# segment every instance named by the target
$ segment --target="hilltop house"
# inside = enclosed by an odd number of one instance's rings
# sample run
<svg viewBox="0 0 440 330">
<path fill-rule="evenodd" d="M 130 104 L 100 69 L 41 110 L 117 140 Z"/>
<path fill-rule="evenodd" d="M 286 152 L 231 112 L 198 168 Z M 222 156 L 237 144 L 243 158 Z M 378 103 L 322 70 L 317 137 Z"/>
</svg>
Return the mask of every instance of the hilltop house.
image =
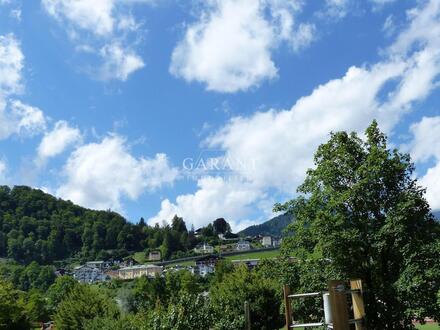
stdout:
<svg viewBox="0 0 440 330">
<path fill-rule="evenodd" d="M 131 279 L 138 278 L 142 276 L 146 276 L 151 278 L 162 274 L 163 268 L 162 266 L 152 265 L 134 265 L 136 266 L 125 267 L 118 270 L 119 278 L 122 279 Z"/>
<path fill-rule="evenodd" d="M 240 240 L 236 245 L 236 250 L 239 251 L 246 251 L 251 249 L 251 247 L 250 242 L 242 240 Z"/>
<path fill-rule="evenodd" d="M 267 248 L 268 247 L 272 247 L 272 237 L 270 236 L 263 236 L 262 241 L 262 245 Z"/>
<path fill-rule="evenodd" d="M 75 268 L 73 272 L 73 277 L 78 281 L 82 283 L 94 283 L 108 280 L 109 278 L 101 269 L 85 264 L 87 265 L 82 265 Z"/>
<path fill-rule="evenodd" d="M 151 251 L 149 254 L 149 260 L 152 261 L 160 261 L 161 259 L 161 252 L 159 251 Z"/>
<path fill-rule="evenodd" d="M 204 277 L 209 274 L 214 272 L 215 271 L 215 267 L 218 262 L 224 258 L 214 255 L 208 255 L 203 257 L 199 258 L 195 261 L 196 266 L 192 269 L 192 273 L 196 275 L 198 275 Z"/>
<path fill-rule="evenodd" d="M 194 250 L 196 253 L 207 254 L 212 254 L 214 251 L 214 247 L 206 243 L 204 243 L 197 245 L 194 249 Z"/>
</svg>

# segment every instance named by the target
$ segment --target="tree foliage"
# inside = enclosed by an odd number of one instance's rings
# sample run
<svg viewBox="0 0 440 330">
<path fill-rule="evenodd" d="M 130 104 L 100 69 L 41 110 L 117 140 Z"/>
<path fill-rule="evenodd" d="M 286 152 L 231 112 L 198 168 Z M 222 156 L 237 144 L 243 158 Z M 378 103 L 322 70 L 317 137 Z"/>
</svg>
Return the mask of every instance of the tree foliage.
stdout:
<svg viewBox="0 0 440 330">
<path fill-rule="evenodd" d="M 116 320 L 119 318 L 119 310 L 115 302 L 101 291 L 87 285 L 76 285 L 70 292 L 60 303 L 54 318 L 57 329 L 64 330 L 76 330 L 87 329 L 87 322 L 96 318 L 104 318 Z"/>
<path fill-rule="evenodd" d="M 14 288 L 12 284 L 1 279 L 0 280 L 0 329 L 9 330 L 14 330 L 29 329 L 29 322 L 26 313 L 25 304 L 23 300 L 23 294 Z"/>
<path fill-rule="evenodd" d="M 214 283 L 210 290 L 210 296 L 213 312 L 215 316 L 214 329 L 223 330 L 227 330 L 240 329 L 244 328 L 244 302 L 247 301 L 250 307 L 252 329 L 279 329 L 282 325 L 282 317 L 280 317 L 281 291 L 281 287 L 274 281 L 269 278 L 261 276 L 261 273 L 249 270 L 244 266 L 238 268 L 234 271 L 224 275 L 221 281 Z"/>
</svg>

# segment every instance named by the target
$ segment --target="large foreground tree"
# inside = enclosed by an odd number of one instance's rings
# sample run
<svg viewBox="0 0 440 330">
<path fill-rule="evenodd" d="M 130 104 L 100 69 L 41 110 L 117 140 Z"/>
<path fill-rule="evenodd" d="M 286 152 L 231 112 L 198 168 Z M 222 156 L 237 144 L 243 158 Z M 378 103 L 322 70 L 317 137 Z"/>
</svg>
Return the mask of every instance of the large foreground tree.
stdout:
<svg viewBox="0 0 440 330">
<path fill-rule="evenodd" d="M 307 171 L 306 179 L 298 189 L 299 197 L 282 205 L 276 205 L 275 210 L 292 212 L 296 219 L 289 228 L 293 234 L 283 241 L 283 253 L 306 259 L 316 258 L 329 260 L 332 268 L 341 278 L 362 278 L 367 289 L 365 294 L 368 329 L 412 329 L 412 320 L 427 317 L 440 318 L 440 305 L 437 299 L 440 287 L 440 234 L 439 225 L 432 216 L 429 205 L 424 197 L 425 189 L 419 186 L 413 174 L 414 167 L 410 160 L 410 156 L 388 148 L 386 136 L 378 129 L 377 123 L 373 122 L 367 130 L 364 141 L 354 133 L 348 134 L 344 132 L 333 133 L 329 141 L 319 147 L 314 157 L 315 167 Z"/>
</svg>

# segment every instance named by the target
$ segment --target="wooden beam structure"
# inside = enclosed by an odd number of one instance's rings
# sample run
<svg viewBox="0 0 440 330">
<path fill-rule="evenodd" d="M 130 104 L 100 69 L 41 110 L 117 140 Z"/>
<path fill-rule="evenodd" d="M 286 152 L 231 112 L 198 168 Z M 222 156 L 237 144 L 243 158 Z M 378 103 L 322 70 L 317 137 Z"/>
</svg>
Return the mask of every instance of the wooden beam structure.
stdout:
<svg viewBox="0 0 440 330">
<path fill-rule="evenodd" d="M 285 285 L 283 286 L 284 296 L 285 312 L 286 326 L 286 330 L 289 330 L 289 328 L 292 323 L 292 317 L 291 302 L 289 297 L 290 295 L 291 294 L 289 285 Z"/>
<path fill-rule="evenodd" d="M 358 279 L 356 280 L 351 280 L 350 283 L 350 287 L 352 291 L 351 293 L 353 309 L 354 317 L 355 320 L 360 320 L 365 318 L 365 311 L 363 297 L 362 285 L 362 281 Z M 366 329 L 365 325 L 362 321 L 361 323 L 356 323 L 356 330 L 364 330 Z"/>
<path fill-rule="evenodd" d="M 333 280 L 328 282 L 328 288 L 330 296 L 330 301 L 332 313 L 333 325 L 333 330 L 350 330 L 348 309 L 346 287 L 346 281 L 341 281 Z"/>
</svg>

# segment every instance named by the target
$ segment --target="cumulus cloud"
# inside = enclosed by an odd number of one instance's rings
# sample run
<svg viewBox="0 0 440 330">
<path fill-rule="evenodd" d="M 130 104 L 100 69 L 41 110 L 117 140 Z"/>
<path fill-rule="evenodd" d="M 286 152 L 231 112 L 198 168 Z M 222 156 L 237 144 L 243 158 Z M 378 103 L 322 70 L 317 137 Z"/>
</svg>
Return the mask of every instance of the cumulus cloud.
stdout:
<svg viewBox="0 0 440 330">
<path fill-rule="evenodd" d="M 326 7 L 324 13 L 325 14 L 331 17 L 338 18 L 342 18 L 347 15 L 349 8 L 350 5 L 352 1 L 350 0 L 326 0 Z"/>
<path fill-rule="evenodd" d="M 254 170 L 238 168 L 236 172 L 245 186 L 263 193 L 271 189 L 291 197 L 304 178 L 306 169 L 313 166 L 313 153 L 319 145 L 328 139 L 330 131 L 344 130 L 362 132 L 373 119 L 377 119 L 383 129 L 389 134 L 405 113 L 409 112 L 413 103 L 424 99 L 436 86 L 436 79 L 440 73 L 440 55 L 436 50 L 440 37 L 440 33 L 431 33 L 440 28 L 439 12 L 440 6 L 438 1 L 433 0 L 410 12 L 408 26 L 397 38 L 395 42 L 386 50 L 384 58 L 379 62 L 361 67 L 351 66 L 342 78 L 334 79 L 317 87 L 310 95 L 300 98 L 290 109 L 261 111 L 249 116 L 234 117 L 223 127 L 204 141 L 207 146 L 217 150 L 222 149 L 228 158 L 245 160 L 254 159 L 256 165 Z M 195 196 L 207 194 L 205 185 L 199 185 L 196 192 L 185 198 L 178 197 L 174 203 L 164 202 L 161 212 L 165 209 L 186 210 L 189 218 L 198 213 L 197 209 L 208 209 L 209 205 L 202 201 L 195 206 L 191 203 Z M 246 199 L 242 204 L 244 210 L 253 202 Z M 225 201 L 223 207 L 226 211 L 229 206 Z M 430 180 L 435 170 L 430 170 Z M 254 204 L 260 202 L 256 196 Z M 247 215 L 239 214 L 244 220 Z M 419 30 L 428 32 L 421 34 Z M 257 195 L 249 193 L 250 197 Z M 205 223 L 211 220 L 207 218 Z"/>
<path fill-rule="evenodd" d="M 22 79 L 21 72 L 23 67 L 24 57 L 20 47 L 20 44 L 13 34 L 0 35 L 0 97 L 10 94 L 20 92 L 22 88 Z"/>
<path fill-rule="evenodd" d="M 4 139 L 9 137 L 14 134 L 22 136 L 33 136 L 44 131 L 46 127 L 46 119 L 42 110 L 36 107 L 25 104 L 18 100 L 13 100 L 7 104 L 0 101 L 0 139 Z"/>
<path fill-rule="evenodd" d="M 301 9 L 298 1 L 286 1 L 282 2 L 274 0 L 267 1 L 241 0 L 237 1 L 227 0 L 213 0 L 207 2 L 199 17 L 198 21 L 188 26 L 182 39 L 174 49 L 170 66 L 170 72 L 177 77 L 181 77 L 189 82 L 196 81 L 206 84 L 208 90 L 223 92 L 233 92 L 246 90 L 253 86 L 257 86 L 264 81 L 277 77 L 277 69 L 271 55 L 281 42 L 288 42 L 296 51 L 313 41 L 314 27 L 310 24 L 294 25 L 294 14 Z"/>
<path fill-rule="evenodd" d="M 136 34 L 141 26 L 130 13 L 130 6 L 136 3 L 150 3 L 153 1 L 132 0 L 132 1 L 98 0 L 91 1 L 87 0 L 43 0 L 42 3 L 46 12 L 64 26 L 72 39 L 77 44 L 75 50 L 85 50 L 100 57 L 102 61 L 102 65 L 99 71 L 99 78 L 106 80 L 110 80 L 114 79 L 123 81 L 127 80 L 128 76 L 132 73 L 144 67 L 144 63 L 141 57 L 134 51 L 133 47 L 129 45 L 127 36 L 131 33 Z M 89 33 L 90 40 L 83 37 L 82 33 Z M 93 77 L 97 73 L 93 70 Z"/>
<path fill-rule="evenodd" d="M 134 200 L 138 198 L 144 191 L 158 188 L 165 184 L 171 184 L 176 178 L 179 172 L 170 166 L 166 155 L 158 154 L 153 158 L 137 158 L 132 155 L 123 138 L 116 135 L 105 137 L 100 143 L 91 143 L 80 146 L 70 155 L 63 169 L 63 173 L 66 179 L 64 183 L 57 189 L 56 194 L 61 197 L 91 208 L 122 210 L 121 199 L 126 198 Z"/>
<path fill-rule="evenodd" d="M 410 130 L 414 138 L 406 148 L 410 151 L 412 157 L 416 162 L 423 163 L 432 160 L 435 162 L 433 166 L 427 170 L 425 174 L 420 179 L 420 184 L 427 188 L 426 197 L 433 210 L 440 210 L 440 146 L 438 142 L 440 139 L 440 116 L 434 117 L 425 117 L 420 121 L 412 125 L 411 126 Z"/>
<path fill-rule="evenodd" d="M 105 35 L 111 33 L 113 30 L 115 20 L 113 15 L 115 0 L 96 0 L 92 1 L 86 0 L 43 0 L 42 3 L 48 13 L 59 20 L 64 19 L 82 29 L 88 30 L 99 35 Z"/>
<path fill-rule="evenodd" d="M 250 185 L 245 184 L 241 181 L 231 180 L 226 180 L 221 177 L 212 177 L 208 176 L 199 179 L 197 183 L 198 189 L 196 193 L 183 195 L 178 196 L 175 203 L 167 199 L 163 200 L 161 204 L 161 211 L 156 215 L 148 220 L 151 225 L 165 221 L 170 221 L 175 214 L 183 217 L 187 222 L 193 224 L 196 228 L 203 226 L 221 216 L 227 219 L 235 230 L 239 229 L 245 225 L 242 221 L 250 212 L 253 204 L 255 200 L 261 197 L 261 192 Z"/>
<path fill-rule="evenodd" d="M 100 54 L 103 59 L 103 64 L 100 70 L 100 74 L 102 79 L 107 80 L 112 78 L 112 77 L 123 81 L 127 80 L 130 74 L 140 69 L 145 66 L 145 65 L 141 57 L 140 57 L 133 51 L 129 49 L 124 49 L 120 44 L 116 43 L 112 43 L 104 46 L 101 50 Z"/>
<path fill-rule="evenodd" d="M 45 162 L 49 158 L 53 157 L 61 153 L 69 146 L 76 143 L 80 142 L 82 137 L 79 129 L 71 127 L 66 121 L 58 121 L 54 127 L 51 131 L 45 133 L 43 138 L 38 147 L 37 152 L 37 163 L 41 164 Z"/>
</svg>

